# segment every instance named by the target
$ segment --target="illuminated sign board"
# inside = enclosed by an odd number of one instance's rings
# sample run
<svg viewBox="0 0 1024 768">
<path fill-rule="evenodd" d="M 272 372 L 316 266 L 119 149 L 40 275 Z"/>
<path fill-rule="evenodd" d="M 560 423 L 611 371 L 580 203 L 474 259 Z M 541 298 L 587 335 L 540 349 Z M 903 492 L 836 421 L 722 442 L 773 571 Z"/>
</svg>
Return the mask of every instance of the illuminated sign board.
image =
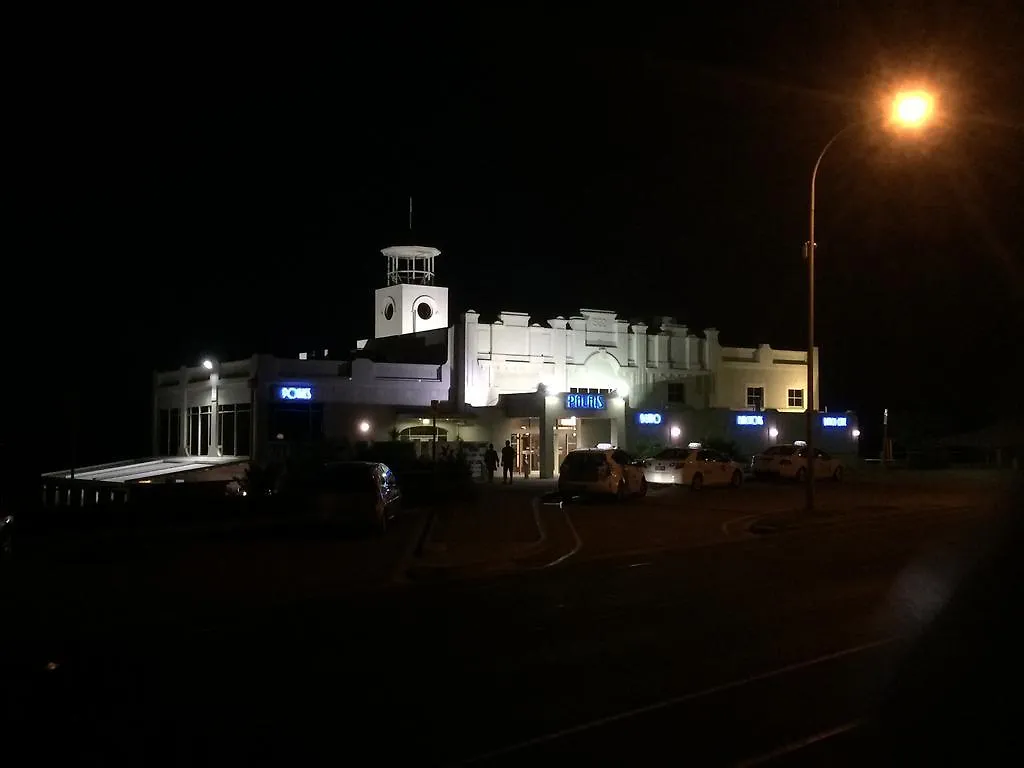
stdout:
<svg viewBox="0 0 1024 768">
<path fill-rule="evenodd" d="M 663 422 L 663 418 L 662 414 L 654 412 L 638 412 L 636 415 L 638 424 L 643 425 L 661 425 Z"/>
<path fill-rule="evenodd" d="M 736 416 L 736 424 L 740 426 L 764 426 L 764 416 L 761 414 L 740 414 Z"/>
<path fill-rule="evenodd" d="M 822 423 L 824 427 L 848 427 L 848 418 L 844 416 L 834 417 L 836 416 L 824 416 L 822 419 Z"/>
<path fill-rule="evenodd" d="M 312 388 L 307 386 L 281 386 L 278 391 L 279 399 L 291 401 L 307 401 L 312 400 Z"/>
<path fill-rule="evenodd" d="M 565 395 L 565 410 L 606 410 L 606 396 L 603 394 L 587 393 L 569 393 Z"/>
</svg>

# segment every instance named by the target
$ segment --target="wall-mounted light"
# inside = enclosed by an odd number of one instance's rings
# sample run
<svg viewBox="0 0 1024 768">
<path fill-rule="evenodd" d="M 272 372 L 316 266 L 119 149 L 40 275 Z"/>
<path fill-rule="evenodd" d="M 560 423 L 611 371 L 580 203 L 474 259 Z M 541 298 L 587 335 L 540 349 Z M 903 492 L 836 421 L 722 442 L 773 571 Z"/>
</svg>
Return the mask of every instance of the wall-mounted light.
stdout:
<svg viewBox="0 0 1024 768">
<path fill-rule="evenodd" d="M 210 359 L 204 359 L 202 362 L 202 367 L 207 370 L 213 370 L 214 366 L 214 362 Z"/>
<path fill-rule="evenodd" d="M 851 433 L 853 438 L 859 438 L 862 432 L 858 429 L 853 429 Z"/>
<path fill-rule="evenodd" d="M 673 425 L 670 429 L 670 434 L 673 439 L 678 439 L 681 435 L 682 430 L 679 426 Z"/>
<path fill-rule="evenodd" d="M 359 432 L 364 434 L 369 432 L 371 424 L 367 421 L 363 420 L 358 425 Z"/>
<path fill-rule="evenodd" d="M 779 433 L 778 429 L 772 426 L 768 431 L 769 437 L 772 439 L 776 439 Z"/>
</svg>

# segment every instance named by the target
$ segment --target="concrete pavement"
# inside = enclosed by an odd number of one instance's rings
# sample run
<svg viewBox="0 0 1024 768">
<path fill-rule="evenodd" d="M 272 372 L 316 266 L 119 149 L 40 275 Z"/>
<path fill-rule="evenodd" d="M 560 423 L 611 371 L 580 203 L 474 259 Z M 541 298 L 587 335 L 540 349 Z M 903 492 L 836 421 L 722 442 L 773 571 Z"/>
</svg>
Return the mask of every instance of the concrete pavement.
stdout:
<svg viewBox="0 0 1024 768">
<path fill-rule="evenodd" d="M 900 582 L 928 552 L 955 545 L 970 550 L 987 518 L 981 513 L 948 516 L 925 528 L 912 516 L 893 517 L 876 526 L 807 528 L 783 536 L 745 539 L 728 546 L 657 552 L 643 558 L 568 559 L 556 567 L 272 606 L 235 622 L 194 632 L 187 626 L 125 629 L 72 644 L 53 671 L 38 670 L 4 692 L 14 704 L 10 733 L 32 740 L 40 762 L 68 745 L 84 761 L 186 763 L 304 761 L 370 754 L 378 761 L 415 760 L 417 764 L 535 764 L 556 758 L 630 765 L 657 762 L 724 765 L 842 725 L 870 710 L 902 651 L 894 637 L 910 638 L 921 620 L 901 596 Z M 62 734 L 59 740 L 34 737 L 43 728 Z M 956 575 L 939 569 L 930 581 Z"/>
</svg>

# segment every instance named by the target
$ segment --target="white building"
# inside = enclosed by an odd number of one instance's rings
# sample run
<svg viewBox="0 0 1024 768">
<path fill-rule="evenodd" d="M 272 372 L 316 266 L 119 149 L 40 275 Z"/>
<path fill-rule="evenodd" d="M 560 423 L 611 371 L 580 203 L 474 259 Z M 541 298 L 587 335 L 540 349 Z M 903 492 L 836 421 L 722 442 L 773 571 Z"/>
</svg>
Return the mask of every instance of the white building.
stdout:
<svg viewBox="0 0 1024 768">
<path fill-rule="evenodd" d="M 436 415 L 438 439 L 492 442 L 497 446 L 513 440 L 520 461 L 543 476 L 552 476 L 566 450 L 606 442 L 626 447 L 640 439 L 666 442 L 703 438 L 711 428 L 725 437 L 748 436 L 751 446 L 776 439 L 794 439 L 806 405 L 806 351 L 774 350 L 765 343 L 756 348 L 723 347 L 713 327 L 697 334 L 668 316 L 646 322 L 628 322 L 609 310 L 581 309 L 578 314 L 534 323 L 526 312 L 502 311 L 489 323 L 471 309 L 450 324 L 447 288 L 435 284 L 436 249 L 414 246 L 386 247 L 386 285 L 375 292 L 375 338 L 358 341 L 352 358 L 332 359 L 326 354 L 287 359 L 258 354 L 246 360 L 197 366 L 156 374 L 154 385 L 154 453 L 162 456 L 251 456 L 260 461 L 295 441 L 327 439 L 434 441 Z M 855 426 L 852 416 L 841 415 L 822 420 L 826 444 L 831 435 L 853 450 L 845 434 Z"/>
</svg>

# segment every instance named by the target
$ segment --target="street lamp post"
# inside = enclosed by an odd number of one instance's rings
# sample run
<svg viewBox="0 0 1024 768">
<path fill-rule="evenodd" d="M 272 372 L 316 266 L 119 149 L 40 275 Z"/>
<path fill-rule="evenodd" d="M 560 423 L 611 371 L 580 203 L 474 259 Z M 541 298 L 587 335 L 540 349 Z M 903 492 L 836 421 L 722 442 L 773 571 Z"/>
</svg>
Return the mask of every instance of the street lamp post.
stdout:
<svg viewBox="0 0 1024 768">
<path fill-rule="evenodd" d="M 815 364 L 815 221 L 816 197 L 816 181 L 819 168 L 827 152 L 840 137 L 853 128 L 861 125 L 863 120 L 849 124 L 836 133 L 824 146 L 815 163 L 811 176 L 809 218 L 809 238 L 806 246 L 806 257 L 808 264 L 808 344 L 805 412 L 806 416 L 806 451 L 808 456 L 806 471 L 806 508 L 809 513 L 814 511 L 815 496 L 814 491 L 814 430 L 816 413 L 814 368 Z"/>
<path fill-rule="evenodd" d="M 806 247 L 806 257 L 808 264 L 808 340 L 806 394 L 805 412 L 806 416 L 806 444 L 807 462 L 805 475 L 806 485 L 806 512 L 813 513 L 815 500 L 814 485 L 815 466 L 814 455 L 814 431 L 816 415 L 814 367 L 815 359 L 815 228 L 816 192 L 817 175 L 822 161 L 829 150 L 838 139 L 849 131 L 864 124 L 864 119 L 850 123 L 838 131 L 825 145 L 818 156 L 811 175 L 809 217 L 809 237 Z M 931 117 L 933 110 L 933 98 L 923 91 L 898 93 L 893 100 L 890 122 L 903 127 L 920 127 Z"/>
</svg>

